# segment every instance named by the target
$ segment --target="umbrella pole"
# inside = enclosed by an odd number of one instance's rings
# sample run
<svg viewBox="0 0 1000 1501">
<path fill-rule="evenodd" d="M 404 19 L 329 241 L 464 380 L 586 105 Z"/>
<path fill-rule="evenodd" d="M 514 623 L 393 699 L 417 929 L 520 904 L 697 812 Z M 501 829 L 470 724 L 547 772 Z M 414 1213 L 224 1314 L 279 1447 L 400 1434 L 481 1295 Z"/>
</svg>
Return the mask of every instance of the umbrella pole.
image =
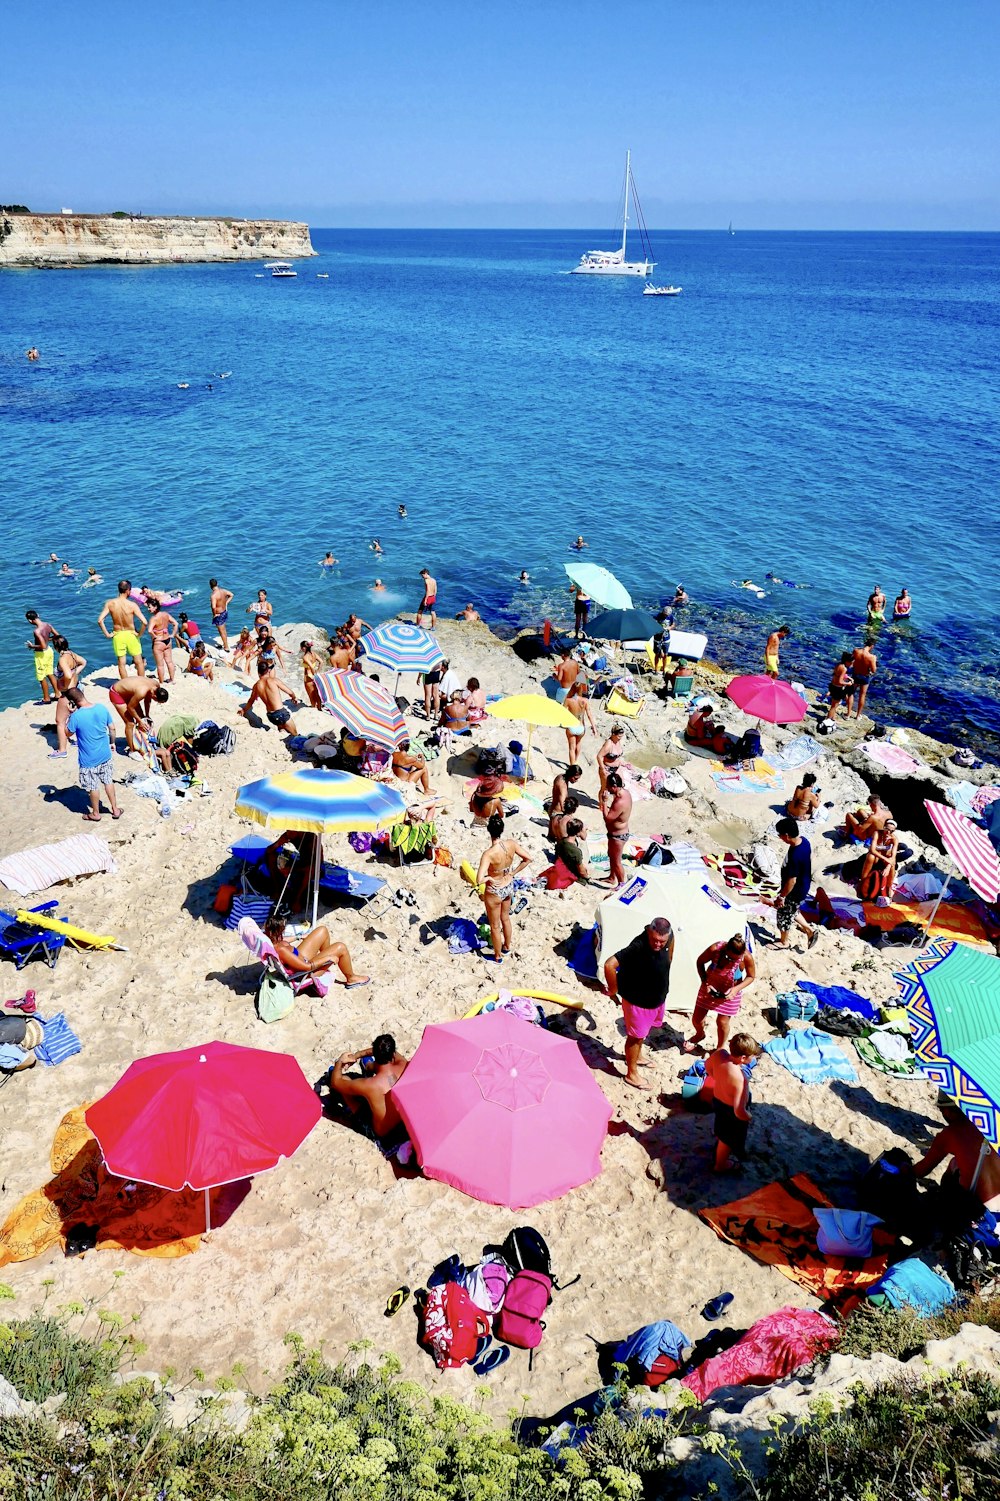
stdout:
<svg viewBox="0 0 1000 1501">
<path fill-rule="evenodd" d="M 526 774 L 524 780 L 524 785 L 527 789 L 527 783 L 531 775 L 531 768 L 530 761 L 532 745 L 533 731 L 534 725 L 528 724 L 528 739 L 526 755 Z"/>
<path fill-rule="evenodd" d="M 211 1231 L 210 1189 L 207 1186 L 204 1191 L 205 1201 L 205 1234 L 209 1235 Z"/>
<path fill-rule="evenodd" d="M 321 835 L 315 834 L 315 847 L 312 884 L 313 888 L 312 919 L 312 927 L 316 928 L 318 921 L 318 906 L 322 861 Z"/>
<path fill-rule="evenodd" d="M 931 942 L 930 931 L 940 907 L 947 893 L 951 877 L 950 870 L 946 875 L 944 883 L 925 925 L 923 937 L 923 943 Z M 920 940 L 915 940 L 911 947 L 915 946 Z"/>
</svg>

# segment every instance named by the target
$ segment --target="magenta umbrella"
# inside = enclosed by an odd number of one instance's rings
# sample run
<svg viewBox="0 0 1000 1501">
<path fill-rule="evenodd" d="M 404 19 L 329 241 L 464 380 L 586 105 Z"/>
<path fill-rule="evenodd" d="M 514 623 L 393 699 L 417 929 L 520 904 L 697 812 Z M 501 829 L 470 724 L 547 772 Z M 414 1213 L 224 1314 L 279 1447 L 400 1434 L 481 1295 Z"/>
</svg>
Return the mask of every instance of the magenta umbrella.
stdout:
<svg viewBox="0 0 1000 1501">
<path fill-rule="evenodd" d="M 578 1044 L 500 1010 L 451 1023 L 427 1026 L 413 1058 L 392 1092 L 424 1173 L 477 1199 L 519 1210 L 553 1199 L 597 1176 L 601 1170 L 600 1153 L 613 1109 L 579 1053 Z"/>
<path fill-rule="evenodd" d="M 791 685 L 782 680 L 775 680 L 766 675 L 745 675 L 732 679 L 726 689 L 728 696 L 747 715 L 776 724 L 796 723 L 802 720 L 808 711 L 806 701 Z"/>
</svg>

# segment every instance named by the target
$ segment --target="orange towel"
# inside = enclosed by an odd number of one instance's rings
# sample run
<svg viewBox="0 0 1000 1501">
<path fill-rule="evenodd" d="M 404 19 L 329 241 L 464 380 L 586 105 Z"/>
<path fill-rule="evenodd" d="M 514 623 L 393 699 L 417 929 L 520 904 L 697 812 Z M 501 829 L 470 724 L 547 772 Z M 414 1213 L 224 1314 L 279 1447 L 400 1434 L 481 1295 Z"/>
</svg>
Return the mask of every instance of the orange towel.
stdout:
<svg viewBox="0 0 1000 1501">
<path fill-rule="evenodd" d="M 103 1164 L 98 1143 L 84 1122 L 85 1105 L 66 1114 L 56 1131 L 51 1152 L 52 1179 L 16 1204 L 0 1228 L 0 1266 L 30 1259 L 58 1246 L 64 1249 L 68 1230 L 81 1223 L 99 1225 L 96 1248 L 124 1249 L 140 1255 L 175 1258 L 198 1250 L 205 1223 L 204 1193 L 187 1190 L 178 1194 L 140 1183 L 132 1194 L 123 1193 L 124 1181 L 109 1174 Z M 218 1223 L 220 1201 L 227 1191 L 223 1186 L 210 1191 L 213 1223 Z"/>
<path fill-rule="evenodd" d="M 957 902 L 943 901 L 929 930 L 929 937 L 942 937 L 959 939 L 992 952 L 992 946 L 987 939 L 982 922 L 969 905 Z M 896 901 L 883 908 L 868 902 L 864 903 L 865 922 L 889 930 L 902 922 L 915 922 L 922 927 L 933 908 L 933 904 Z"/>
<path fill-rule="evenodd" d="M 821 1299 L 832 1301 L 843 1314 L 887 1271 L 888 1251 L 895 1239 L 877 1226 L 873 1238 L 875 1253 L 867 1259 L 824 1256 L 817 1246 L 818 1223 L 812 1210 L 818 1207 L 834 1207 L 805 1173 L 789 1179 L 772 1183 L 737 1201 L 715 1208 L 700 1209 L 699 1213 L 723 1240 L 727 1240 L 766 1265 L 770 1265 Z"/>
</svg>

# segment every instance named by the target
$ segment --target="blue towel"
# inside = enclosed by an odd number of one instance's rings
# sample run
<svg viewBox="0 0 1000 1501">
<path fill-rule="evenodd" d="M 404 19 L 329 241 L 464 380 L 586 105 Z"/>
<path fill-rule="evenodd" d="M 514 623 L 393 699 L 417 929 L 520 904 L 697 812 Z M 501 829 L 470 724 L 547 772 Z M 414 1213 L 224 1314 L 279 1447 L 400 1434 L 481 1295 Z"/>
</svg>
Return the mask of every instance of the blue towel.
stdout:
<svg viewBox="0 0 1000 1501">
<path fill-rule="evenodd" d="M 14 1044 L 1 1044 L 0 1049 L 0 1070 L 7 1071 L 13 1071 L 25 1062 L 26 1054 L 20 1047 Z"/>
<path fill-rule="evenodd" d="M 847 1056 L 827 1034 L 810 1027 L 790 1032 L 786 1037 L 774 1039 L 764 1045 L 764 1051 L 807 1085 L 833 1080 L 855 1083 L 858 1077 Z"/>
<path fill-rule="evenodd" d="M 464 918 L 455 918 L 450 921 L 445 929 L 449 953 L 454 955 L 477 951 L 482 947 L 477 926 L 472 920 Z"/>
<path fill-rule="evenodd" d="M 826 986 L 810 981 L 799 980 L 796 988 L 810 992 L 817 998 L 818 1005 L 851 1011 L 867 1020 L 874 1021 L 877 1017 L 877 1009 L 871 1001 L 854 991 L 840 985 Z"/>
<path fill-rule="evenodd" d="M 645 1326 L 634 1332 L 617 1346 L 613 1357 L 616 1363 L 625 1364 L 634 1360 L 648 1372 L 661 1354 L 680 1362 L 685 1348 L 691 1346 L 691 1341 L 676 1325 L 667 1320 L 661 1320 Z"/>
<path fill-rule="evenodd" d="M 80 1041 L 67 1022 L 63 1013 L 58 1013 L 49 1020 L 39 1019 L 44 1027 L 44 1036 L 42 1042 L 35 1048 L 35 1055 L 39 1062 L 48 1066 L 55 1066 L 80 1053 L 83 1049 Z"/>
<path fill-rule="evenodd" d="M 921 1316 L 929 1316 L 937 1313 L 955 1301 L 957 1292 L 948 1278 L 934 1271 L 918 1258 L 911 1257 L 893 1266 L 877 1284 L 870 1289 L 870 1298 L 881 1293 L 894 1308 L 906 1306 L 914 1308 Z"/>
</svg>

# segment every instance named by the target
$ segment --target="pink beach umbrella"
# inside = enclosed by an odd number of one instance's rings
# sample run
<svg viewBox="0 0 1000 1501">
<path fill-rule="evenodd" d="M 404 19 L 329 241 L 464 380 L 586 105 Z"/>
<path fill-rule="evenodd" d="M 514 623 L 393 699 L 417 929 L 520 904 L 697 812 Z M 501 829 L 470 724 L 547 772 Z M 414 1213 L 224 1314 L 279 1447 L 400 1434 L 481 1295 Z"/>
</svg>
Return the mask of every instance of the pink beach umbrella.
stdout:
<svg viewBox="0 0 1000 1501">
<path fill-rule="evenodd" d="M 500 1010 L 451 1023 L 428 1026 L 410 1064 L 392 1092 L 424 1173 L 481 1200 L 519 1210 L 551 1200 L 596 1177 L 601 1172 L 600 1153 L 613 1109 L 580 1054 L 578 1044 Z"/>
<path fill-rule="evenodd" d="M 733 679 L 728 685 L 726 691 L 730 699 L 747 715 L 776 724 L 788 724 L 800 722 L 807 713 L 807 702 L 791 685 L 782 680 L 774 680 L 766 675 L 745 675 Z"/>
</svg>

